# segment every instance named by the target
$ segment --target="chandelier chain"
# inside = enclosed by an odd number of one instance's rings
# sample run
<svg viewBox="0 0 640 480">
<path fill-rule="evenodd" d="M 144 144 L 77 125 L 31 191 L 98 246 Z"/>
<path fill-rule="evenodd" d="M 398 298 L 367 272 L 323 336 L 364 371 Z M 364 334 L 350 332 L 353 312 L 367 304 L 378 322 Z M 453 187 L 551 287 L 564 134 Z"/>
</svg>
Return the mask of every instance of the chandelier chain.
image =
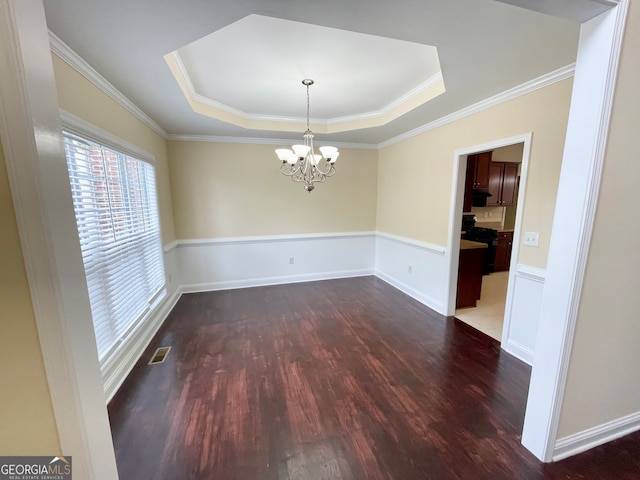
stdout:
<svg viewBox="0 0 640 480">
<path fill-rule="evenodd" d="M 308 84 L 306 85 L 307 103 L 307 130 L 310 130 L 310 98 L 309 89 L 310 85 Z"/>
</svg>

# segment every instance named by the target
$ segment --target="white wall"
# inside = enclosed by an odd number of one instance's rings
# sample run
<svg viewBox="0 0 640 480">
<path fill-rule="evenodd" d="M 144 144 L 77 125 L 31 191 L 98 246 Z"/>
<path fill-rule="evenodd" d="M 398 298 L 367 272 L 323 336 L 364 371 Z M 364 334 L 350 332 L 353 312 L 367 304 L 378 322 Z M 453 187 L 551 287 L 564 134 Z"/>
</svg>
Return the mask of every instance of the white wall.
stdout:
<svg viewBox="0 0 640 480">
<path fill-rule="evenodd" d="M 189 240 L 178 241 L 174 249 L 180 281 L 184 292 L 207 291 L 245 287 L 368 275 L 372 275 L 374 271 L 375 245 L 375 232 L 344 232 L 332 234 L 316 234 L 260 237 L 248 237 Z"/>
</svg>

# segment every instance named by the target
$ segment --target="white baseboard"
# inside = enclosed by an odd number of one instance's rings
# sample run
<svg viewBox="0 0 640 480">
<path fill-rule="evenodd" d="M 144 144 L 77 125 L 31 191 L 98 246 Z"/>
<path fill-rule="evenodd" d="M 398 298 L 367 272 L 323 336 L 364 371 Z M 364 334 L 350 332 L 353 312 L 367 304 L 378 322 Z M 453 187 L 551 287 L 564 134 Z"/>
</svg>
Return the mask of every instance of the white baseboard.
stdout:
<svg viewBox="0 0 640 480">
<path fill-rule="evenodd" d="M 374 275 L 374 269 L 362 269 L 360 270 L 350 270 L 309 274 L 269 277 L 253 279 L 226 281 L 203 283 L 187 285 L 182 286 L 182 293 L 193 293 L 244 288 L 274 285 L 305 282 L 334 279 Z"/>
<path fill-rule="evenodd" d="M 430 308 L 438 312 L 442 312 L 444 308 L 443 304 L 425 294 L 420 292 L 397 279 L 381 271 L 376 270 L 375 275 L 382 280 L 418 301 Z"/>
<path fill-rule="evenodd" d="M 506 343 L 504 341 L 501 345 L 502 349 L 529 365 L 533 365 L 534 350 L 527 347 L 512 339 L 508 339 Z"/>
<path fill-rule="evenodd" d="M 640 411 L 632 414 L 560 439 L 556 441 L 552 459 L 558 461 L 585 451 L 629 434 L 640 430 Z"/>
<path fill-rule="evenodd" d="M 134 331 L 126 344 L 103 366 L 102 371 L 106 402 L 110 402 L 113 397 L 133 368 L 181 296 L 182 292 L 181 288 L 177 288 L 163 300 L 153 313 Z"/>
</svg>

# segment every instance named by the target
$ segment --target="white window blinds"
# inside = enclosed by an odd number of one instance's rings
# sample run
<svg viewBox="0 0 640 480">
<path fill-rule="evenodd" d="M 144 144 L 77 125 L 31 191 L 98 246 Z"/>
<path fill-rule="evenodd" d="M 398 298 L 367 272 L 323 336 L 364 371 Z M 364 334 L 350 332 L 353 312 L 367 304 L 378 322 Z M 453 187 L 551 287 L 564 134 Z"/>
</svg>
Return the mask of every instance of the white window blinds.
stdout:
<svg viewBox="0 0 640 480">
<path fill-rule="evenodd" d="M 165 280 L 155 182 L 155 170 L 153 165 L 65 130 L 64 141 L 74 206 L 100 361 L 103 365 L 112 356 L 165 292 Z"/>
</svg>

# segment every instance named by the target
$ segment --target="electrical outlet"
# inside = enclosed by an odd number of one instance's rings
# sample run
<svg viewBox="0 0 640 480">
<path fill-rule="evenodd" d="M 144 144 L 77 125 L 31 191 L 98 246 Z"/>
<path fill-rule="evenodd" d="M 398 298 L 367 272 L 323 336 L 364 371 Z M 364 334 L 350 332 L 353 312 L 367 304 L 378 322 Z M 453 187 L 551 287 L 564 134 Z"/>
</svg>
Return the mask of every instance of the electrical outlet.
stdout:
<svg viewBox="0 0 640 480">
<path fill-rule="evenodd" d="M 537 232 L 525 232 L 524 235 L 524 242 L 523 240 L 524 245 L 538 247 L 539 243 L 539 233 Z"/>
<path fill-rule="evenodd" d="M 411 275 L 412 271 L 412 267 L 410 264 L 408 267 L 408 273 L 410 273 Z"/>
<path fill-rule="evenodd" d="M 171 283 L 172 279 L 172 275 L 170 274 L 168 274 L 168 283 Z"/>
<path fill-rule="evenodd" d="M 289 257 L 289 264 L 294 264 L 294 257 Z"/>
</svg>

